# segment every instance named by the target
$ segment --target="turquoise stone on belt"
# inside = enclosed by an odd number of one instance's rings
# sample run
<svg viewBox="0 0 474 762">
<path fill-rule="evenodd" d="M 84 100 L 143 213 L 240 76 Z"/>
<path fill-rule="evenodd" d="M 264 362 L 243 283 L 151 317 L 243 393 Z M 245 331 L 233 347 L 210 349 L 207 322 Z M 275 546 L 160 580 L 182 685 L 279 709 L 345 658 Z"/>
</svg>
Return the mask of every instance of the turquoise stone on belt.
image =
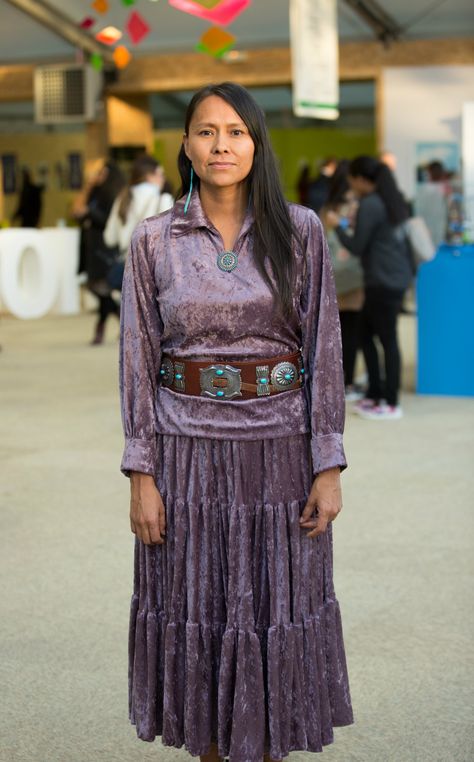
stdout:
<svg viewBox="0 0 474 762">
<path fill-rule="evenodd" d="M 220 270 L 226 272 L 231 272 L 237 267 L 238 263 L 238 256 L 235 252 L 231 251 L 225 251 L 218 254 L 217 259 L 217 265 Z"/>
</svg>

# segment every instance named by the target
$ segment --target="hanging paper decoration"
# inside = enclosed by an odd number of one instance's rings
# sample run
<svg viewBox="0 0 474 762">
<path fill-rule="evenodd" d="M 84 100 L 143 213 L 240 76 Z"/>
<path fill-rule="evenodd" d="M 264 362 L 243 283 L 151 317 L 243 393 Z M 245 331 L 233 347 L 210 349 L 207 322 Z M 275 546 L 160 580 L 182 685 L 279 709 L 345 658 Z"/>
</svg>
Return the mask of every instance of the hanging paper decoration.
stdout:
<svg viewBox="0 0 474 762">
<path fill-rule="evenodd" d="M 225 53 L 232 47 L 236 40 L 235 36 L 224 30 L 217 27 L 211 27 L 203 34 L 197 46 L 197 50 L 207 53 L 217 58 L 221 57 Z"/>
<path fill-rule="evenodd" d="M 80 23 L 79 27 L 86 30 L 91 28 L 95 23 L 95 19 L 91 17 L 87 17 L 83 19 L 84 20 Z"/>
<path fill-rule="evenodd" d="M 337 0 L 290 0 L 290 31 L 293 79 L 293 110 L 296 116 L 326 119 L 337 119 L 339 115 L 338 47 Z"/>
<path fill-rule="evenodd" d="M 184 12 L 207 20 L 217 25 L 224 26 L 229 24 L 250 5 L 251 0 L 222 0 L 218 3 L 213 3 L 213 0 L 169 0 L 169 4 L 173 7 Z"/>
<path fill-rule="evenodd" d="M 194 0 L 194 1 L 197 5 L 201 5 L 204 8 L 208 9 L 212 9 L 214 8 L 222 2 L 222 0 Z"/>
<path fill-rule="evenodd" d="M 103 60 L 102 56 L 96 53 L 92 53 L 90 59 L 90 63 L 92 67 L 93 68 L 97 71 L 101 71 L 103 67 Z"/>
<path fill-rule="evenodd" d="M 129 6 L 134 5 L 136 0 L 122 0 L 122 4 L 126 6 Z"/>
<path fill-rule="evenodd" d="M 101 42 L 107 45 L 112 45 L 121 39 L 123 35 L 122 32 L 115 27 L 111 26 L 108 26 L 96 34 L 96 39 Z"/>
<path fill-rule="evenodd" d="M 108 12 L 109 8 L 109 4 L 108 0 L 95 0 L 92 4 L 92 8 L 93 8 L 100 14 L 105 14 Z"/>
<path fill-rule="evenodd" d="M 150 27 L 142 16 L 137 12 L 133 10 L 128 19 L 126 25 L 126 30 L 133 44 L 138 44 L 150 33 Z"/>
<path fill-rule="evenodd" d="M 120 44 L 114 51 L 113 56 L 115 64 L 119 69 L 125 68 L 129 63 L 132 57 L 130 53 L 126 47 Z"/>
</svg>

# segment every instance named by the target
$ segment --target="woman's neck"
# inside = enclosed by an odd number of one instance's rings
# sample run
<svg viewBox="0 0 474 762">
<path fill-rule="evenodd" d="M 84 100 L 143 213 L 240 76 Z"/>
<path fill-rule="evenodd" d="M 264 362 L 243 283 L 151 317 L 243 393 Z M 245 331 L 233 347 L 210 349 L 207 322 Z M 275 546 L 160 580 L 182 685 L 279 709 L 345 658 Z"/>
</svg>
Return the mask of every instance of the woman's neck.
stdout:
<svg viewBox="0 0 474 762">
<path fill-rule="evenodd" d="M 232 224 L 240 229 L 246 214 L 248 203 L 248 192 L 244 183 L 230 187 L 221 187 L 209 186 L 201 183 L 199 192 L 202 207 L 206 215 L 219 231 L 223 226 L 227 227 Z"/>
</svg>

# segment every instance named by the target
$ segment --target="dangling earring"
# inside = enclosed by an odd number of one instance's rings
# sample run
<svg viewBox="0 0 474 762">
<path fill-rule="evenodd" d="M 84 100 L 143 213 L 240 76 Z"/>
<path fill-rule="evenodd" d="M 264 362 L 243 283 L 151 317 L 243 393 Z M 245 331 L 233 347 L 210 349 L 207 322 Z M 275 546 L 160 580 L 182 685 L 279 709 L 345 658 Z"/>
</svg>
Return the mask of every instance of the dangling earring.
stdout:
<svg viewBox="0 0 474 762">
<path fill-rule="evenodd" d="M 188 208 L 190 203 L 192 191 L 193 189 L 193 179 L 194 173 L 192 165 L 191 166 L 190 183 L 189 190 L 185 204 L 184 209 L 184 214 L 187 214 Z"/>
</svg>

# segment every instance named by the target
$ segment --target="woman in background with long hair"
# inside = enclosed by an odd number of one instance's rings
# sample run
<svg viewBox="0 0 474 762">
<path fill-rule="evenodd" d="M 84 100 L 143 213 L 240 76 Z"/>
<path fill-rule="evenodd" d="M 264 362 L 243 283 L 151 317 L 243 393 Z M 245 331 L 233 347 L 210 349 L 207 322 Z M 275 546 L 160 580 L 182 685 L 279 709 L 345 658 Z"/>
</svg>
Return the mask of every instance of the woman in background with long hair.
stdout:
<svg viewBox="0 0 474 762">
<path fill-rule="evenodd" d="M 172 207 L 174 202 L 170 193 L 163 191 L 166 179 L 162 165 L 153 157 L 145 154 L 137 158 L 132 165 L 129 183 L 116 200 L 109 216 L 104 233 L 105 242 L 110 246 L 118 246 L 121 258 L 124 262 L 135 227 L 143 220 L 156 215 Z"/>
<path fill-rule="evenodd" d="M 363 396 L 354 384 L 354 377 L 357 353 L 360 346 L 360 318 L 364 299 L 363 282 L 363 274 L 359 258 L 355 257 L 342 245 L 333 229 L 328 229 L 326 217 L 329 211 L 337 212 L 346 231 L 352 230 L 357 206 L 357 202 L 348 180 L 349 161 L 344 159 L 339 161 L 336 169 L 330 180 L 327 200 L 321 212 L 321 220 L 327 232 L 327 239 L 333 265 L 341 328 L 346 401 L 355 401 Z"/>
<path fill-rule="evenodd" d="M 72 215 L 79 221 L 81 228 L 81 257 L 87 276 L 87 287 L 99 299 L 98 317 L 91 345 L 103 344 L 106 321 L 110 315 L 120 316 L 120 307 L 113 297 L 107 278 L 110 268 L 116 257 L 116 249 L 107 245 L 104 240 L 104 229 L 113 204 L 117 196 L 125 185 L 125 179 L 119 168 L 112 161 L 107 161 L 101 169 L 92 175 L 73 203 Z"/>
<path fill-rule="evenodd" d="M 409 216 L 407 205 L 396 184 L 393 174 L 386 165 L 369 156 L 361 156 L 351 161 L 349 168 L 349 183 L 360 200 L 353 234 L 349 235 L 341 225 L 340 215 L 331 210 L 326 216 L 327 224 L 335 228 L 337 235 L 343 246 L 360 259 L 364 275 L 365 296 L 361 319 L 361 342 L 369 379 L 369 386 L 365 398 L 356 403 L 354 409 L 362 417 L 370 419 L 399 419 L 402 415 L 399 399 L 401 358 L 397 334 L 397 322 L 404 294 L 412 279 L 412 271 L 408 246 L 403 230 L 403 223 Z M 379 339 L 383 347 L 385 371 L 385 383 L 383 389 L 375 336 Z"/>
</svg>

